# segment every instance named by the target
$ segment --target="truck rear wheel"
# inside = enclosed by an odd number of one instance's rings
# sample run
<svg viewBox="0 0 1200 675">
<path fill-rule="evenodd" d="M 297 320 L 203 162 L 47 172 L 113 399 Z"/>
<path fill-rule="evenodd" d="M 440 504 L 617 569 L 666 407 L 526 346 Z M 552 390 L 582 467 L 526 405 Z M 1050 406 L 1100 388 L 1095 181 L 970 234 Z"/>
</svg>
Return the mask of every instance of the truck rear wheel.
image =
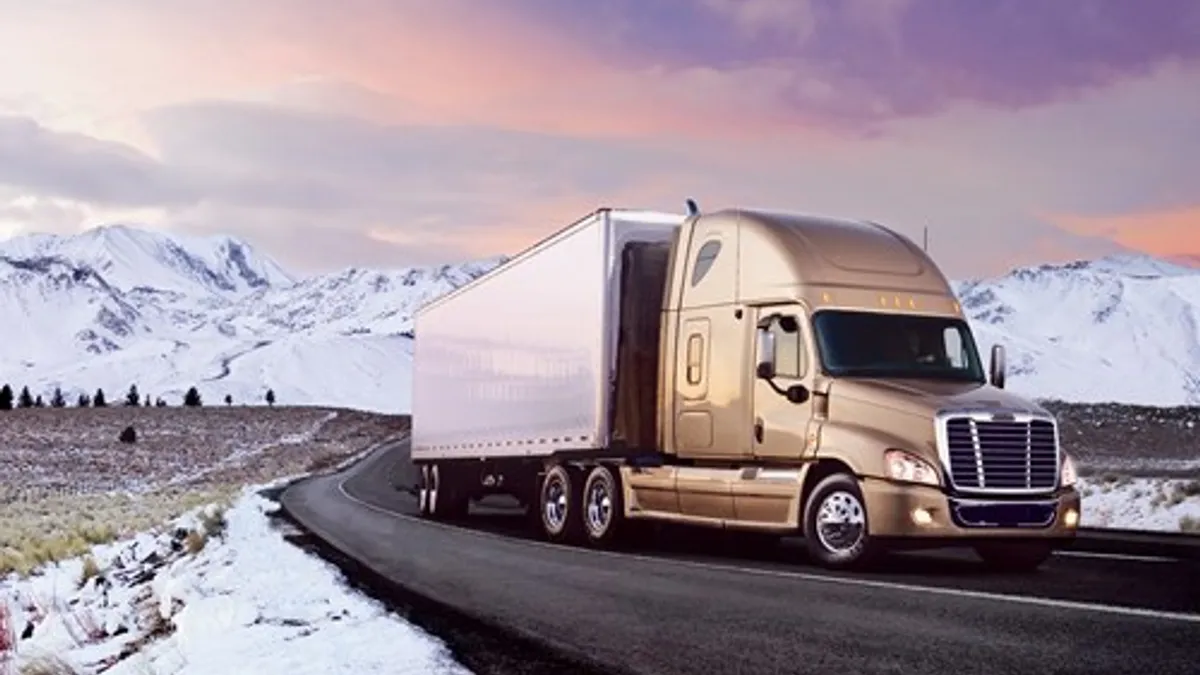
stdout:
<svg viewBox="0 0 1200 675">
<path fill-rule="evenodd" d="M 845 473 L 836 473 L 825 478 L 814 488 L 805 505 L 804 518 L 804 537 L 807 550 L 814 561 L 827 568 L 846 569 L 866 567 L 877 559 L 881 553 L 881 546 L 870 537 L 868 515 L 863 496 L 855 477 Z"/>
<path fill-rule="evenodd" d="M 622 494 L 618 473 L 612 468 L 602 464 L 594 467 L 589 472 L 582 491 L 582 514 L 584 529 L 588 542 L 594 546 L 605 547 L 611 546 L 620 536 L 624 518 Z"/>
<path fill-rule="evenodd" d="M 582 499 L 579 498 L 582 488 L 579 471 L 558 463 L 551 467 L 544 476 L 539 493 L 538 503 L 542 528 L 548 540 L 557 543 L 573 543 L 579 539 L 583 525 L 581 514 Z"/>
</svg>

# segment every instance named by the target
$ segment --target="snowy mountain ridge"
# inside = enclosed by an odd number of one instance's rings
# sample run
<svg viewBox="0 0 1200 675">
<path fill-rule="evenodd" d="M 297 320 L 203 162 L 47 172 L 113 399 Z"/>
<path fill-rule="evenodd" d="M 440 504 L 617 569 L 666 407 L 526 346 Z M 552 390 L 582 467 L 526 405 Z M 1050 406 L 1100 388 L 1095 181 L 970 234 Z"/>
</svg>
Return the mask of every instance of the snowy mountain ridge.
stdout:
<svg viewBox="0 0 1200 675">
<path fill-rule="evenodd" d="M 14 238 L 0 244 L 0 254 L 12 259 L 59 258 L 102 275 L 111 284 L 126 291 L 144 288 L 193 294 L 199 291 L 221 295 L 243 295 L 260 289 L 293 283 L 294 279 L 271 259 L 259 256 L 245 243 L 230 236 L 192 237 L 151 231 L 118 224 L 101 226 L 73 236 L 32 234 Z"/>
<path fill-rule="evenodd" d="M 1010 375 L 1014 389 L 1044 397 L 1081 401 L 1115 401 L 1159 405 L 1200 404 L 1200 270 L 1144 255 L 1118 255 L 1093 260 L 1019 268 L 999 278 L 954 283 L 954 287 L 982 348 L 1000 341 L 1008 347 Z"/>
<path fill-rule="evenodd" d="M 281 403 L 342 405 L 393 413 L 409 409 L 412 315 L 419 306 L 493 269 L 503 258 L 432 267 L 379 270 L 356 268 L 299 279 L 248 244 L 230 236 L 191 238 L 119 225 L 99 228 L 73 236 L 29 235 L 0 242 L 0 318 L 8 328 L 0 347 L 0 380 L 44 395 L 61 386 L 70 399 L 102 387 L 112 395 L 135 383 L 143 393 L 176 400 L 193 384 L 210 404 L 230 395 L 237 402 L 258 402 L 271 387 Z M 1149 256 L 1121 255 L 1092 260 L 1018 268 L 1000 277 L 954 283 L 983 353 L 998 341 L 1009 348 L 1010 388 L 1037 397 L 1158 404 L 1200 404 L 1200 270 Z"/>
<path fill-rule="evenodd" d="M 35 234 L 0 242 L 0 318 L 8 328 L 0 347 L 0 381 L 45 395 L 60 386 L 69 400 L 103 387 L 110 397 L 136 383 L 142 393 L 178 401 L 189 386 L 197 386 L 205 400 L 214 404 L 228 395 L 238 402 L 261 402 L 268 387 L 274 389 L 280 403 L 326 403 L 393 412 L 406 410 L 412 314 L 420 305 L 492 269 L 500 258 L 455 265 L 389 270 L 352 269 L 298 280 L 246 243 L 231 237 L 187 238 L 123 226 L 109 226 L 71 236 Z"/>
</svg>

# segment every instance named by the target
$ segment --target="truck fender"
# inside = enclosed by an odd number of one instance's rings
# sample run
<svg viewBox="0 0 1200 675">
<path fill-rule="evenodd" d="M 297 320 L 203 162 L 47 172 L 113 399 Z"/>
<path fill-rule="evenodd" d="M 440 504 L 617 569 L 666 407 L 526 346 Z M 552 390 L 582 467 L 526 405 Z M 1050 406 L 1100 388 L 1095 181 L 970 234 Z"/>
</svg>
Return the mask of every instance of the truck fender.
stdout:
<svg viewBox="0 0 1200 675">
<path fill-rule="evenodd" d="M 837 460 L 847 465 L 858 477 L 872 477 L 881 478 L 886 476 L 884 453 L 890 449 L 904 449 L 919 455 L 928 460 L 927 454 L 911 447 L 911 443 L 885 431 L 858 424 L 834 423 L 822 424 L 820 440 L 816 456 L 818 460 L 825 459 Z"/>
</svg>

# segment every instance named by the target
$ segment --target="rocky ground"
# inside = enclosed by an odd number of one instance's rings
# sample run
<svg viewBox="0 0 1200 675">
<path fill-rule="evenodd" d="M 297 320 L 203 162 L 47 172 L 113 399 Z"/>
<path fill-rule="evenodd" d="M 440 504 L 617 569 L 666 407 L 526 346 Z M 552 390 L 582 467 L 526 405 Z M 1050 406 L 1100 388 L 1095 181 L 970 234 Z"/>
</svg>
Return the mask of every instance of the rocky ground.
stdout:
<svg viewBox="0 0 1200 675">
<path fill-rule="evenodd" d="M 91 546 L 162 523 L 199 504 L 225 501 L 247 484 L 260 483 L 329 467 L 407 429 L 407 417 L 328 408 L 256 407 L 154 408 L 117 406 L 106 408 L 36 408 L 0 412 L 0 578 L 8 571 L 26 571 L 43 562 L 80 554 Z M 133 427 L 137 439 L 129 444 L 119 439 L 126 427 Z"/>
<path fill-rule="evenodd" d="M 1084 404 L 1049 401 L 1041 403 L 1058 417 L 1062 446 L 1078 460 L 1081 474 L 1114 478 L 1140 477 L 1200 479 L 1200 407 L 1182 407 L 1162 408 L 1116 404 Z"/>
</svg>

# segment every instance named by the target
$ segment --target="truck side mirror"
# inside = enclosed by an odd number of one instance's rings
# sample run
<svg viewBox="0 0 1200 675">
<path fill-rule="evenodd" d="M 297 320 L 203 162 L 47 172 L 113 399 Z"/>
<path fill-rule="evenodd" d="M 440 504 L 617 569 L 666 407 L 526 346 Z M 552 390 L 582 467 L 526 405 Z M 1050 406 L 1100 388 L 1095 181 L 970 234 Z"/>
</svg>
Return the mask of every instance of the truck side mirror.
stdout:
<svg viewBox="0 0 1200 675">
<path fill-rule="evenodd" d="M 1004 346 L 1000 344 L 996 344 L 992 346 L 989 368 L 989 378 L 992 385 L 998 388 L 1004 388 L 1005 384 L 1006 366 L 1006 355 Z"/>
<path fill-rule="evenodd" d="M 807 402 L 810 397 L 810 391 L 803 384 L 796 384 L 789 387 L 786 391 L 785 396 L 790 403 L 797 404 L 801 404 Z"/>
<path fill-rule="evenodd" d="M 756 376 L 760 379 L 770 380 L 775 378 L 775 335 L 765 328 L 759 328 L 757 332 L 757 347 L 758 361 L 756 367 Z"/>
</svg>

